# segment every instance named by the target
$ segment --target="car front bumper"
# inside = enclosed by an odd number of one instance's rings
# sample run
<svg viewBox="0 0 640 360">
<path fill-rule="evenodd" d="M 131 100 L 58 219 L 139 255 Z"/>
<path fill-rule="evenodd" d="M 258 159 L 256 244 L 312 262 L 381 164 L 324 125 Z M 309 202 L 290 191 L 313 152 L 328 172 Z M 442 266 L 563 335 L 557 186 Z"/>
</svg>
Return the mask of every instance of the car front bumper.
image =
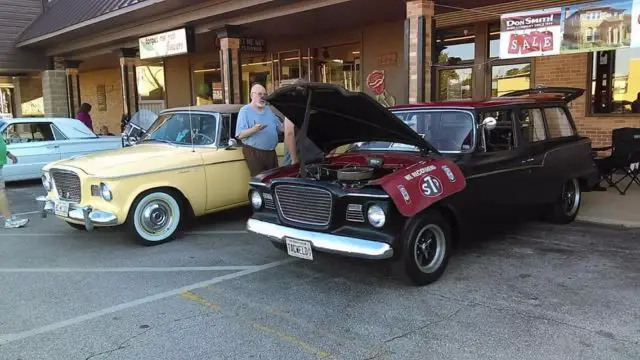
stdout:
<svg viewBox="0 0 640 360">
<path fill-rule="evenodd" d="M 393 250 L 391 246 L 386 243 L 350 237 L 341 236 L 318 232 L 296 229 L 267 222 L 254 219 L 249 219 L 247 223 L 247 230 L 251 232 L 265 236 L 274 241 L 285 244 L 287 238 L 306 241 L 310 242 L 313 249 L 318 251 L 368 259 L 386 259 L 393 256 Z"/>
<path fill-rule="evenodd" d="M 56 215 L 54 211 L 55 206 L 55 202 L 46 198 L 45 196 L 40 196 L 35 199 L 42 204 L 42 217 L 47 217 L 47 214 L 55 215 L 61 218 L 66 219 L 83 222 L 87 230 L 92 230 L 95 225 L 102 226 L 112 226 L 117 225 L 117 216 L 111 213 L 94 209 L 90 206 L 79 207 L 73 204 L 70 204 L 68 216 L 67 217 Z"/>
</svg>

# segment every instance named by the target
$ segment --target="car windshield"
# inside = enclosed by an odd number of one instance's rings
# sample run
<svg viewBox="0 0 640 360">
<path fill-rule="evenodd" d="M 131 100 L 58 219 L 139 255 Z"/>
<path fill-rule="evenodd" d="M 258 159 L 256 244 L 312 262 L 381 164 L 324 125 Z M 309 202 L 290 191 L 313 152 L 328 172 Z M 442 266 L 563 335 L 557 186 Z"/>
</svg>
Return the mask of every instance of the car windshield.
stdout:
<svg viewBox="0 0 640 360">
<path fill-rule="evenodd" d="M 467 152 L 472 149 L 474 140 L 474 119 L 472 113 L 461 110 L 435 110 L 418 109 L 414 110 L 403 110 L 393 111 L 394 114 L 409 126 L 440 152 L 445 153 Z M 362 142 L 355 144 L 350 148 L 353 150 L 391 150 L 420 151 L 416 146 L 399 143 L 374 141 L 372 142 Z"/>
<path fill-rule="evenodd" d="M 149 142 L 154 141 L 163 142 L 181 145 L 210 145 L 215 143 L 217 131 L 217 114 L 189 113 L 178 112 L 178 113 L 161 114 L 151 126 L 141 142 Z"/>
</svg>

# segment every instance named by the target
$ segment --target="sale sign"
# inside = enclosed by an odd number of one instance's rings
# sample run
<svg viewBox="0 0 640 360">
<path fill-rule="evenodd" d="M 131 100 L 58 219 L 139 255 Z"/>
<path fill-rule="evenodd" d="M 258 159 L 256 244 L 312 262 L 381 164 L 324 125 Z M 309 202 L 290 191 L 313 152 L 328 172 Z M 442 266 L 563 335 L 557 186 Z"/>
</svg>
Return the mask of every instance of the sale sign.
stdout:
<svg viewBox="0 0 640 360">
<path fill-rule="evenodd" d="M 631 30 L 631 47 L 640 47 L 640 0 L 634 0 L 632 5 Z"/>
<path fill-rule="evenodd" d="M 551 55 L 556 55 L 560 53 L 560 47 L 562 39 L 561 22 L 561 7 L 514 13 L 501 15 L 500 58 L 505 59 L 512 58 L 536 56 Z"/>
</svg>

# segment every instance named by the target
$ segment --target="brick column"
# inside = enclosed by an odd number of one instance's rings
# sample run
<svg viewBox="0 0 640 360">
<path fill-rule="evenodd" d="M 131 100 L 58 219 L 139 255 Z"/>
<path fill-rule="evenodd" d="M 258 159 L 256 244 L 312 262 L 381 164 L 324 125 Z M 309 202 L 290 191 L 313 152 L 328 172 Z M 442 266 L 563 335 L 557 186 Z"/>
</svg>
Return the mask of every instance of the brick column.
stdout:
<svg viewBox="0 0 640 360">
<path fill-rule="evenodd" d="M 434 16 L 434 1 L 430 0 L 408 0 L 406 3 L 406 10 L 407 18 L 405 22 L 405 33 L 406 51 L 408 71 L 408 103 L 431 101 L 432 77 L 432 27 Z"/>
<path fill-rule="evenodd" d="M 67 72 L 63 69 L 58 70 L 46 70 L 42 72 L 42 84 L 44 108 L 44 117 L 73 117 L 73 114 L 70 114 L 69 109 L 67 86 Z"/>
<path fill-rule="evenodd" d="M 230 104 L 239 104 L 242 102 L 241 91 L 241 73 L 239 52 L 240 40 L 239 28 L 230 26 L 226 26 L 216 32 L 220 43 L 220 63 L 222 72 L 223 86 L 224 89 L 223 94 L 225 103 Z"/>
</svg>

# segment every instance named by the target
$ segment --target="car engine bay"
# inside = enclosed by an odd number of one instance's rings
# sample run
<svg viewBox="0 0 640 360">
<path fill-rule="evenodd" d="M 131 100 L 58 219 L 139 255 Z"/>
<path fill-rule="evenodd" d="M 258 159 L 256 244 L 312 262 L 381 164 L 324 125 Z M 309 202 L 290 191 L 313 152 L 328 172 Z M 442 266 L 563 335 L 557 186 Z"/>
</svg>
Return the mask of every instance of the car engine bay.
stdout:
<svg viewBox="0 0 640 360">
<path fill-rule="evenodd" d="M 369 158 L 366 166 L 355 164 L 338 164 L 316 163 L 305 165 L 304 169 L 301 176 L 307 179 L 326 182 L 334 184 L 344 189 L 348 189 L 361 188 L 367 185 L 371 181 L 382 177 L 394 172 L 395 168 L 387 168 L 383 167 L 382 159 L 376 158 Z"/>
</svg>

